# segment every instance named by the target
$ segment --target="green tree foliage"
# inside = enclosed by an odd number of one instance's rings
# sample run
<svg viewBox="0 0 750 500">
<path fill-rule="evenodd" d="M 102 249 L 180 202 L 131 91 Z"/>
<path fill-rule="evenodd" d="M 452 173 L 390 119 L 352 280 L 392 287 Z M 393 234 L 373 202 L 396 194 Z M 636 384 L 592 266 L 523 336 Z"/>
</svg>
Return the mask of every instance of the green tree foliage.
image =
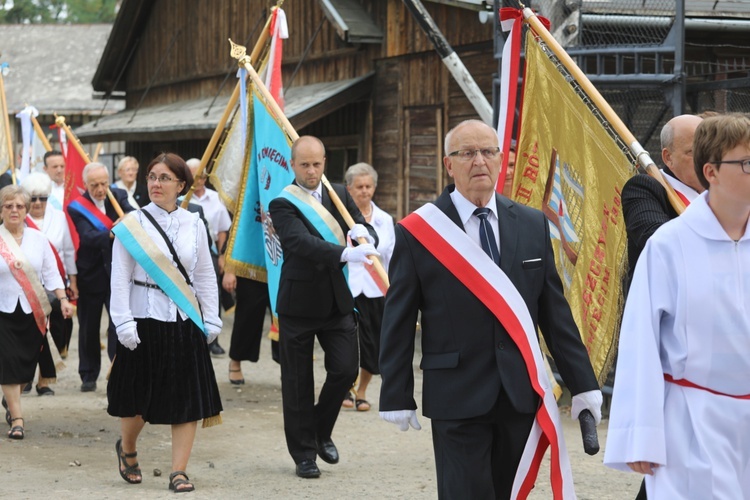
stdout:
<svg viewBox="0 0 750 500">
<path fill-rule="evenodd" d="M 0 22 L 10 24 L 51 23 L 79 24 L 102 23 L 112 23 L 116 15 L 115 9 L 117 0 L 0 0 Z"/>
</svg>

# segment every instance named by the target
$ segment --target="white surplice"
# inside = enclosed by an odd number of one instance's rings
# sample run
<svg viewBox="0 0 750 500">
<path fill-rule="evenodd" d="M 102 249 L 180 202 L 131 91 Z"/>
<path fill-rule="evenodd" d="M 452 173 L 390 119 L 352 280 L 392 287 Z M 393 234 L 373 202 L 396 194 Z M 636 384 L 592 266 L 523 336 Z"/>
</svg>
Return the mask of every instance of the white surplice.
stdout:
<svg viewBox="0 0 750 500">
<path fill-rule="evenodd" d="M 664 373 L 726 395 L 750 395 L 750 227 L 737 242 L 729 238 L 707 204 L 707 191 L 694 201 L 681 216 L 662 226 L 649 240 L 637 264 L 624 313 L 604 463 L 610 467 L 628 471 L 627 462 L 646 461 L 658 464 L 654 476 L 645 476 L 648 499 L 750 499 L 750 401 L 712 393 L 704 389 L 684 387 L 664 380 Z"/>
</svg>

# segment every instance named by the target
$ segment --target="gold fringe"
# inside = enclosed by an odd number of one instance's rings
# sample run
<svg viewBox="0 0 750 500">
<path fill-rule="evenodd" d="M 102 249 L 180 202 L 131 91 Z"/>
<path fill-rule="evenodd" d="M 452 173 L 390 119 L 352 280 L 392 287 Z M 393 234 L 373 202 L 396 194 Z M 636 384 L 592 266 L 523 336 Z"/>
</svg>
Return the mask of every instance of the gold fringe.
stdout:
<svg viewBox="0 0 750 500">
<path fill-rule="evenodd" d="M 217 415 L 203 419 L 202 424 L 202 428 L 206 428 L 211 427 L 217 425 L 221 425 L 223 422 L 221 414 L 217 414 Z"/>
<path fill-rule="evenodd" d="M 68 355 L 68 348 L 67 346 L 63 348 L 63 350 L 59 353 L 62 359 L 66 359 Z"/>
<path fill-rule="evenodd" d="M 38 381 L 38 384 L 43 385 L 47 385 L 56 383 L 57 379 L 56 377 L 50 378 L 44 378 L 40 377 Z"/>
<path fill-rule="evenodd" d="M 276 324 L 272 324 L 272 325 L 268 333 L 268 338 L 272 340 L 273 341 L 279 341 L 279 332 L 278 327 Z M 274 321 L 278 321 L 276 320 L 274 319 Z"/>
</svg>

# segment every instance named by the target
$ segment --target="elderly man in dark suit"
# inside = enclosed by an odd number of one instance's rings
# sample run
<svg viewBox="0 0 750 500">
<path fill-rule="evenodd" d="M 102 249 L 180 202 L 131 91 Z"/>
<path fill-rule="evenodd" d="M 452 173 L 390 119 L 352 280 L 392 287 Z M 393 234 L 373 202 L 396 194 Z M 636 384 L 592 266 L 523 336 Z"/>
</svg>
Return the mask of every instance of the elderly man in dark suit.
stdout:
<svg viewBox="0 0 750 500">
<path fill-rule="evenodd" d="M 328 192 L 321 183 L 325 165 L 325 150 L 321 140 L 311 136 L 302 136 L 292 145 L 291 164 L 296 180 L 268 205 L 274 228 L 281 242 L 284 260 L 282 267 L 276 306 L 279 319 L 283 409 L 285 434 L 289 451 L 296 464 L 296 475 L 305 478 L 320 477 L 320 471 L 316 463 L 316 454 L 330 464 L 338 463 L 339 455 L 331 436 L 343 399 L 354 382 L 358 371 L 358 344 L 353 300 L 344 271 L 346 262 L 371 262 L 367 255 L 376 255 L 377 234 L 365 221 L 356 205 L 343 186 L 335 184 L 333 188 L 357 224 L 349 231 L 340 213 L 334 208 Z M 316 405 L 315 400 L 312 362 L 315 336 L 325 352 L 325 364 L 327 375 Z M 369 243 L 353 247 L 346 244 L 347 231 L 352 240 L 363 236 Z"/>
<path fill-rule="evenodd" d="M 676 217 L 677 213 L 668 200 L 665 188 L 655 179 L 647 175 L 640 174 L 632 177 L 625 184 L 622 191 L 622 205 L 628 240 L 628 263 L 629 267 L 626 284 L 629 285 L 639 256 L 647 241 L 661 225 Z M 692 150 L 694 133 L 702 118 L 695 115 L 680 115 L 668 121 L 662 129 L 660 137 L 662 149 L 662 160 L 665 166 L 662 170 L 665 180 L 674 188 L 678 195 L 686 205 L 704 191 L 694 171 Z"/>
<path fill-rule="evenodd" d="M 100 163 L 90 163 L 84 167 L 82 175 L 87 191 L 68 205 L 68 212 L 78 232 L 80 242 L 76 258 L 79 294 L 77 313 L 79 325 L 79 374 L 82 380 L 81 391 L 88 392 L 96 390 L 96 383 L 101 367 L 100 338 L 99 332 L 103 305 L 109 310 L 111 264 L 113 237 L 109 229 L 119 221 L 119 216 L 107 196 L 107 190 L 110 183 L 107 167 Z M 124 213 L 133 210 L 127 200 L 127 192 L 118 188 L 112 188 L 112 192 Z M 114 356 L 117 340 L 114 326 L 110 319 L 108 331 L 108 353 L 111 360 Z"/>
<path fill-rule="evenodd" d="M 380 366 L 382 377 L 380 405 L 381 417 L 405 429 L 420 428 L 415 409 L 413 363 L 416 321 L 420 309 L 422 326 L 423 414 L 431 419 L 439 499 L 510 498 L 516 473 L 539 410 L 558 418 L 553 396 L 535 389 L 545 375 L 536 332 L 539 327 L 566 385 L 574 396 L 573 415 L 587 408 L 600 421 L 601 393 L 587 354 L 565 298 L 556 269 L 547 221 L 540 211 L 515 203 L 495 192 L 502 159 L 496 132 L 481 121 L 469 120 L 459 124 L 446 135 L 444 165 L 456 184 L 447 187 L 437 200 L 404 219 L 396 226 L 396 243 L 389 271 L 391 285 L 386 297 L 381 336 Z M 522 332 L 516 325 L 526 324 Z"/>
</svg>

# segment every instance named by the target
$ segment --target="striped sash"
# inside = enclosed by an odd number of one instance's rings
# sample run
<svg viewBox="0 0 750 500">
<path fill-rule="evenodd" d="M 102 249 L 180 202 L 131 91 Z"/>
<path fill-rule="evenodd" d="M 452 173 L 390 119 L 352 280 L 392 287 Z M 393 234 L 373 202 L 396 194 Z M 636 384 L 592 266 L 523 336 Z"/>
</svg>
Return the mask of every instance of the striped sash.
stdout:
<svg viewBox="0 0 750 500">
<path fill-rule="evenodd" d="M 52 312 L 48 297 L 36 272 L 13 237 L 4 225 L 0 225 L 0 255 L 8 266 L 13 276 L 21 287 L 31 307 L 37 326 L 43 336 L 47 333 L 47 316 Z"/>
<path fill-rule="evenodd" d="M 203 332 L 207 334 L 198 302 L 194 293 L 181 274 L 175 267 L 171 256 L 166 255 L 155 243 L 142 226 L 133 212 L 122 219 L 120 223 L 113 227 L 112 231 L 128 252 L 158 286 Z"/>
<path fill-rule="evenodd" d="M 326 208 L 303 189 L 296 185 L 292 184 L 284 188 L 278 196 L 291 202 L 312 225 L 325 241 L 338 245 L 346 246 L 346 237 L 338 222 Z M 344 275 L 348 277 L 347 267 L 343 266 Z"/>
<path fill-rule="evenodd" d="M 68 208 L 76 211 L 83 215 L 98 231 L 111 231 L 113 226 L 113 221 L 94 204 L 94 203 L 83 196 L 80 196 L 69 203 Z"/>
<path fill-rule="evenodd" d="M 513 484 L 512 498 L 526 499 L 534 485 L 542 459 L 547 448 L 551 449 L 550 475 L 554 499 L 574 499 L 575 495 L 571 469 L 564 441 L 556 400 L 545 367 L 534 324 L 523 298 L 508 277 L 476 243 L 460 228 L 433 204 L 428 203 L 398 223 L 411 234 L 444 266 L 490 310 L 506 330 L 518 347 L 527 368 L 533 390 L 538 394 L 542 402 L 538 410 Z"/>
</svg>

